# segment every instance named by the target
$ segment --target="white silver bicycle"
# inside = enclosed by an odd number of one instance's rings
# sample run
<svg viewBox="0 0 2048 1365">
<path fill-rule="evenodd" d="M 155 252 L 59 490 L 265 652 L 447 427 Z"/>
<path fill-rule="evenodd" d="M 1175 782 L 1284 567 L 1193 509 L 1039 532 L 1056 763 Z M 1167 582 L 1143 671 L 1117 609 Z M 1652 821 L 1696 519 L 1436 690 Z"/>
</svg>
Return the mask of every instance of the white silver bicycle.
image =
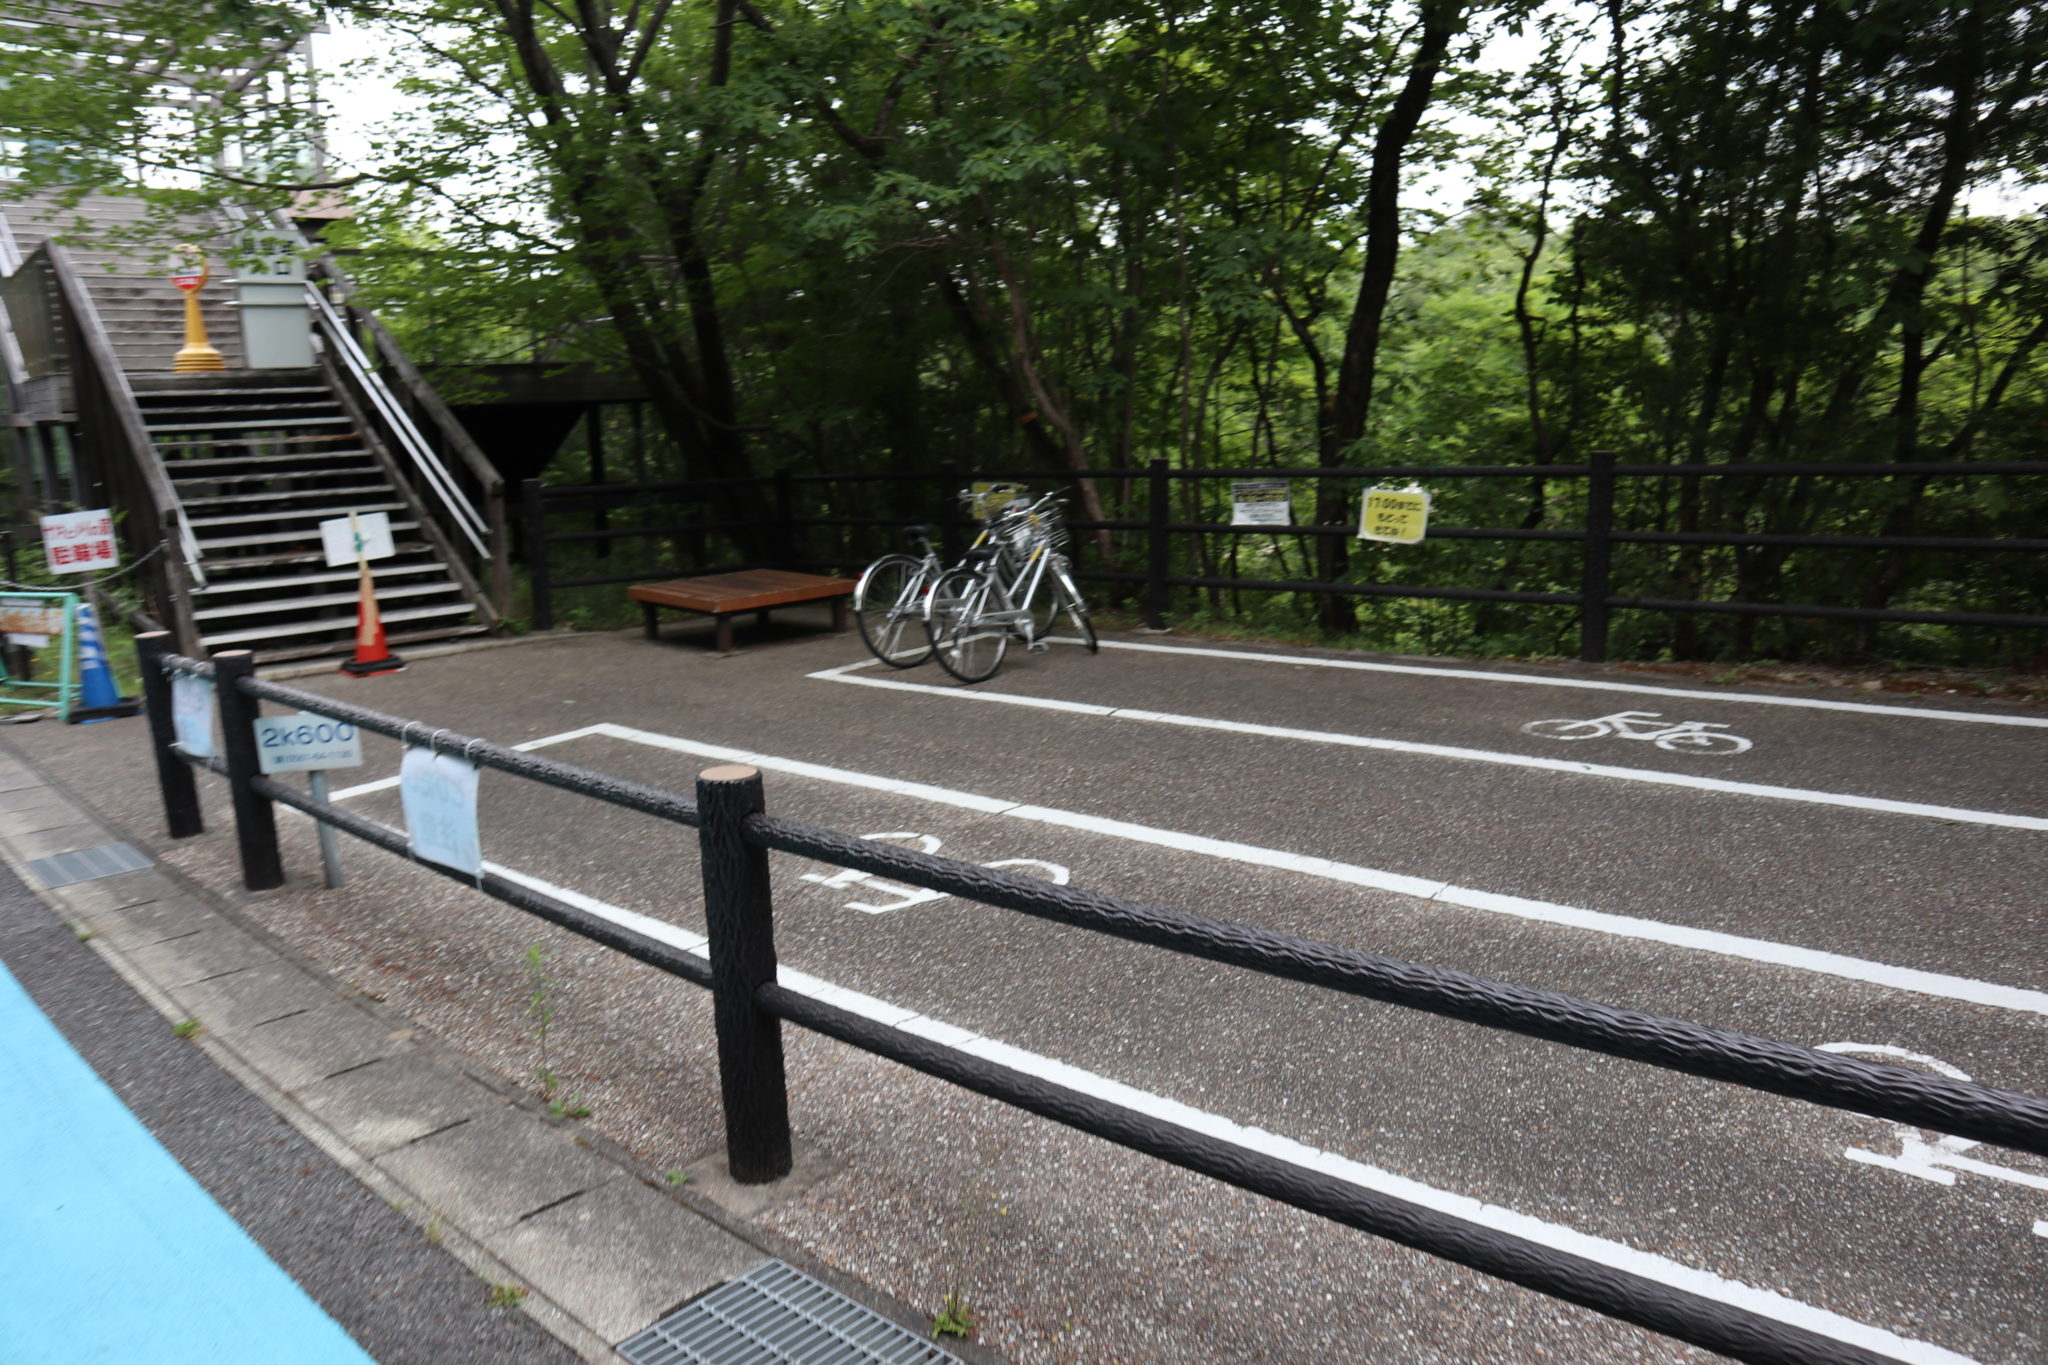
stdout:
<svg viewBox="0 0 2048 1365">
<path fill-rule="evenodd" d="M 1661 713 L 1626 711 L 1589 719 L 1548 719 L 1531 722 L 1520 727 L 1524 733 L 1560 740 L 1584 740 L 1608 737 L 1648 741 L 1661 750 L 1680 753 L 1730 755 L 1748 751 L 1753 745 L 1749 739 L 1725 732 L 1726 724 L 1695 721 L 1671 722 L 1661 719 Z"/>
</svg>

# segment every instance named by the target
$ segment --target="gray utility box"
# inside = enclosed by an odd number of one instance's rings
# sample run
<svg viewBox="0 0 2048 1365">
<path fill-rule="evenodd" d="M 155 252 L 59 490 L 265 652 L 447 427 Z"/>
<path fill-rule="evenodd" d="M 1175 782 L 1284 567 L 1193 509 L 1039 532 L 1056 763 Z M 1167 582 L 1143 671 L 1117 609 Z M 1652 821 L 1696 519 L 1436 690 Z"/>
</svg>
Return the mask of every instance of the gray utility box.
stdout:
<svg viewBox="0 0 2048 1365">
<path fill-rule="evenodd" d="M 247 254 L 237 276 L 238 302 L 248 368 L 312 368 L 313 364 L 312 325 L 306 294 L 306 269 L 295 239 L 285 234 L 267 234 L 243 245 Z"/>
</svg>

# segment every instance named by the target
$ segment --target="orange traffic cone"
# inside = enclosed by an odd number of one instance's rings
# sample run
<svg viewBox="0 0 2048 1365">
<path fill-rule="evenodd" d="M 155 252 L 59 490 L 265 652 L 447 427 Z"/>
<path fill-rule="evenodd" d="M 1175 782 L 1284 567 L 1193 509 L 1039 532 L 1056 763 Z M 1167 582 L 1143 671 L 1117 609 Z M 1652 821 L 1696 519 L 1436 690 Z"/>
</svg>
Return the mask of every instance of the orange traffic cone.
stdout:
<svg viewBox="0 0 2048 1365">
<path fill-rule="evenodd" d="M 359 617 L 353 658 L 343 663 L 342 671 L 359 677 L 398 671 L 405 667 L 404 661 L 389 650 L 375 595 L 371 572 L 367 563 L 359 560 L 360 584 Z"/>
</svg>

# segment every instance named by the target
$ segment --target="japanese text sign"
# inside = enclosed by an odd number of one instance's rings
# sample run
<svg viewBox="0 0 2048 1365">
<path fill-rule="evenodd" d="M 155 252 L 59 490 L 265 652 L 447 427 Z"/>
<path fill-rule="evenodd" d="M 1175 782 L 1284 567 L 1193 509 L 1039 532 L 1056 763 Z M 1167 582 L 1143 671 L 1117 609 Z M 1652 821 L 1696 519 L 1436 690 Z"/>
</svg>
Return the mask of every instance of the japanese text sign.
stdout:
<svg viewBox="0 0 2048 1365">
<path fill-rule="evenodd" d="M 115 568 L 119 562 L 114 540 L 114 523 L 109 509 L 48 515 L 41 518 L 41 529 L 49 570 L 54 573 L 74 573 Z"/>
</svg>

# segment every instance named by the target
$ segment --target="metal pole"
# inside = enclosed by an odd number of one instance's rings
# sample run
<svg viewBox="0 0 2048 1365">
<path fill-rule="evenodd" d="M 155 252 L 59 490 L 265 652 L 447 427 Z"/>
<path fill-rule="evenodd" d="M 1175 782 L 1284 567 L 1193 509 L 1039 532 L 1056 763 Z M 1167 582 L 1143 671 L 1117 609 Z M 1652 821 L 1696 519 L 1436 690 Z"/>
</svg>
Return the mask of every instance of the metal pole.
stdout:
<svg viewBox="0 0 2048 1365">
<path fill-rule="evenodd" d="M 1603 662 L 1607 657 L 1609 614 L 1607 599 L 1611 593 L 1611 558 L 1616 452 L 1609 450 L 1590 451 L 1587 491 L 1586 533 L 1583 555 L 1582 604 L 1582 662 Z"/>
<path fill-rule="evenodd" d="M 702 771 L 696 789 L 700 826 L 699 837 L 729 1171 L 738 1184 L 762 1184 L 787 1175 L 793 1166 L 780 1021 L 756 1006 L 756 991 L 777 979 L 767 853 L 743 840 L 742 822 L 765 807 L 760 771 L 744 765 L 722 765 Z"/>
<path fill-rule="evenodd" d="M 1151 462 L 1148 484 L 1149 542 L 1149 566 L 1147 586 L 1146 626 L 1153 631 L 1166 630 L 1165 615 L 1168 605 L 1168 588 L 1165 581 L 1169 571 L 1170 539 L 1167 529 L 1170 511 L 1170 498 L 1167 460 L 1156 459 Z"/>
<path fill-rule="evenodd" d="M 260 770 L 254 724 L 261 708 L 257 700 L 240 690 L 240 683 L 254 674 L 253 652 L 235 649 L 218 654 L 213 659 L 223 755 L 227 765 L 245 888 L 253 891 L 277 888 L 284 882 L 272 803 L 255 792 L 252 784 Z"/>
<path fill-rule="evenodd" d="M 138 650 L 146 709 L 168 834 L 173 838 L 190 837 L 204 832 L 203 814 L 192 769 L 173 749 L 175 730 L 172 718 L 171 683 L 163 668 L 162 658 L 173 649 L 173 638 L 169 631 L 139 633 L 134 639 Z"/>
<path fill-rule="evenodd" d="M 339 856 L 337 833 L 332 825 L 315 817 L 315 823 L 322 862 L 324 886 L 329 889 L 339 889 L 344 883 Z M 326 771 L 315 770 L 308 773 L 308 791 L 313 800 L 323 803 L 329 802 L 329 786 Z"/>
<path fill-rule="evenodd" d="M 542 500 L 541 483 L 537 478 L 522 481 L 522 489 L 526 532 L 525 557 L 529 576 L 533 622 L 535 630 L 551 630 L 554 625 L 549 578 L 546 518 Z"/>
</svg>

